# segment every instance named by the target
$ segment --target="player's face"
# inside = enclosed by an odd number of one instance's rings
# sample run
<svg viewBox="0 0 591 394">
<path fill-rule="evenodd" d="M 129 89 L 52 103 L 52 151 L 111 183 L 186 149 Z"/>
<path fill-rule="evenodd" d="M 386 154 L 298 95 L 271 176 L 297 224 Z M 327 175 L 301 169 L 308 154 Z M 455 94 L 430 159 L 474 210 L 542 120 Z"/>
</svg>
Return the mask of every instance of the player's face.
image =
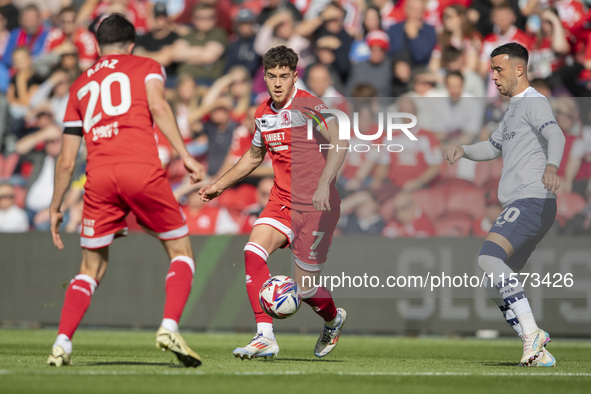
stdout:
<svg viewBox="0 0 591 394">
<path fill-rule="evenodd" d="M 282 108 L 289 100 L 293 94 L 295 84 L 297 80 L 297 71 L 290 70 L 288 67 L 274 67 L 276 68 L 266 70 L 264 79 L 269 93 L 274 103 L 276 108 Z"/>
<path fill-rule="evenodd" d="M 491 59 L 492 79 L 497 87 L 497 89 L 501 95 L 512 97 L 518 84 L 518 80 L 517 76 L 518 68 L 522 66 L 516 64 L 510 60 L 508 55 L 500 54 Z"/>
</svg>

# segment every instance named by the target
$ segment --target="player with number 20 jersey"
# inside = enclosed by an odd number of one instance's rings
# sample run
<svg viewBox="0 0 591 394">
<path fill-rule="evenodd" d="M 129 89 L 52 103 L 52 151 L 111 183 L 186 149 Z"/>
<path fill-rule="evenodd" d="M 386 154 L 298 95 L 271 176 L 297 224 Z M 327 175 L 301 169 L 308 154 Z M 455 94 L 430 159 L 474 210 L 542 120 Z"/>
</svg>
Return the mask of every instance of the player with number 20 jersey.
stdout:
<svg viewBox="0 0 591 394">
<path fill-rule="evenodd" d="M 114 203 L 109 191 L 115 191 L 110 185 L 117 183 L 128 184 L 128 193 L 140 192 L 149 187 L 150 194 L 140 201 L 129 198 L 128 203 L 142 225 L 164 239 L 180 238 L 189 232 L 165 177 L 158 175 L 163 172 L 159 161 L 152 117 L 149 108 L 145 85 L 151 79 L 165 80 L 165 72 L 160 64 L 150 59 L 130 55 L 114 54 L 104 56 L 76 80 L 72 87 L 64 121 L 66 134 L 82 134 L 85 139 L 88 153 L 86 170 L 88 175 L 82 227 L 82 247 L 97 248 L 110 244 L 116 233 L 125 231 L 124 217 L 128 212 L 128 207 Z M 167 213 L 156 216 L 147 214 L 153 210 Z"/>
</svg>

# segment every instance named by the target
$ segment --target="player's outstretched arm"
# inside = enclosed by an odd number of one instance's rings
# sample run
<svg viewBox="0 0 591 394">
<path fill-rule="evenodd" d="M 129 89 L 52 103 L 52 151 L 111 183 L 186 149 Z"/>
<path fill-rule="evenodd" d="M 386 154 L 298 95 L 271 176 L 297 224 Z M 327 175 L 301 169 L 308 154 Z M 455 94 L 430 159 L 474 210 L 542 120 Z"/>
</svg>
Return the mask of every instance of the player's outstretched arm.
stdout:
<svg viewBox="0 0 591 394">
<path fill-rule="evenodd" d="M 451 165 L 461 158 L 465 158 L 474 161 L 489 161 L 498 158 L 501 154 L 501 149 L 496 147 L 490 140 L 469 145 L 457 146 L 449 146 L 444 149 L 444 157 Z"/>
<path fill-rule="evenodd" d="M 199 193 L 203 202 L 208 202 L 220 195 L 224 190 L 230 187 L 246 177 L 256 169 L 262 162 L 266 153 L 264 145 L 261 148 L 251 144 L 251 148 L 241 157 L 239 161 L 215 182 L 200 189 Z"/>
<path fill-rule="evenodd" d="M 151 114 L 156 124 L 183 160 L 185 168 L 189 173 L 193 182 L 196 183 L 205 178 L 205 170 L 203 166 L 194 159 L 192 157 L 187 150 L 182 138 L 172 110 L 165 98 L 165 93 L 164 82 L 159 79 L 150 79 L 146 84 L 146 90 L 149 108 Z"/>
<path fill-rule="evenodd" d="M 60 250 L 64 248 L 59 232 L 61 224 L 63 220 L 63 215 L 60 208 L 66 192 L 71 182 L 73 171 L 74 171 L 76 158 L 81 144 L 82 138 L 81 136 L 70 134 L 64 134 L 62 138 L 62 149 L 57 159 L 56 163 L 54 183 L 54 189 L 52 199 L 50 206 L 50 213 L 51 233 L 54 245 Z"/>
<path fill-rule="evenodd" d="M 444 155 L 444 159 L 448 161 L 451 164 L 453 164 L 461 158 L 462 158 L 464 154 L 464 150 L 462 147 L 458 146 L 446 146 L 443 150 Z"/>
<path fill-rule="evenodd" d="M 349 144 L 346 140 L 343 141 L 339 140 L 339 135 L 338 126 L 334 118 L 328 121 L 326 135 L 331 145 L 340 148 L 338 149 L 332 149 L 328 151 L 326 166 L 325 167 L 318 182 L 318 186 L 312 198 L 312 202 L 315 209 L 322 211 L 331 209 L 329 201 L 330 195 L 330 184 L 335 178 L 345 158 Z"/>
</svg>

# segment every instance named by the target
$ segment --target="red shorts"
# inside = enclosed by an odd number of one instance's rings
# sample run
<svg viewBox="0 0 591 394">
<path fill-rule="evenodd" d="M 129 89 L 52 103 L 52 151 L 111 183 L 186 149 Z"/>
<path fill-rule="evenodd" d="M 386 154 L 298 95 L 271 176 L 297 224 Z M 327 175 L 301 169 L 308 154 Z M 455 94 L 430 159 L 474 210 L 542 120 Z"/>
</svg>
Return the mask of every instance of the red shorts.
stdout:
<svg viewBox="0 0 591 394">
<path fill-rule="evenodd" d="M 127 231 L 126 216 L 131 210 L 136 216 L 139 224 L 160 239 L 167 240 L 180 238 L 188 234 L 188 229 L 178 203 L 173 194 L 163 169 L 147 164 L 125 164 L 123 165 L 97 167 L 88 173 L 85 188 L 81 240 L 81 246 L 90 249 L 96 249 L 110 245 L 115 236 L 126 235 Z"/>
<path fill-rule="evenodd" d="M 284 234 L 287 239 L 286 244 L 282 247 L 290 246 L 295 257 L 295 260 L 299 267 L 307 271 L 321 271 L 325 262 L 340 215 L 340 207 L 327 211 L 298 211 L 281 205 L 273 201 L 269 202 L 259 217 L 255 222 L 253 226 L 265 224 L 272 227 Z"/>
</svg>

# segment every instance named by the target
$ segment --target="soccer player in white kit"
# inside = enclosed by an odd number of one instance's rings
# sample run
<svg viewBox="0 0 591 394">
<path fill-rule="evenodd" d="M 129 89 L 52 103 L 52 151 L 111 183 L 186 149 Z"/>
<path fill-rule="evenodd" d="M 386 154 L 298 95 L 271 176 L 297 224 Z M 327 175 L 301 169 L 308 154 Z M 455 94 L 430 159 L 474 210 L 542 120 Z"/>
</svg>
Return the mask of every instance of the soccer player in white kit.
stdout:
<svg viewBox="0 0 591 394">
<path fill-rule="evenodd" d="M 550 340 L 549 334 L 538 327 L 522 285 L 514 273 L 521 270 L 537 244 L 544 236 L 555 220 L 556 210 L 556 191 L 561 184 L 556 173 L 564 151 L 565 138 L 554 117 L 548 100 L 528 84 L 527 74 L 528 52 L 521 44 L 509 43 L 495 49 L 491 54 L 492 79 L 502 95 L 510 97 L 510 104 L 499 126 L 493 133 L 489 140 L 466 146 L 449 146 L 444 149 L 444 157 L 452 164 L 461 158 L 477 161 L 491 160 L 503 155 L 503 166 L 498 194 L 503 210 L 490 230 L 480 251 L 478 263 L 488 277 L 493 278 L 493 283 L 486 286 L 487 291 L 499 307 L 507 321 L 523 340 L 523 354 L 520 365 L 527 366 L 555 366 L 556 360 L 544 347 Z"/>
</svg>

